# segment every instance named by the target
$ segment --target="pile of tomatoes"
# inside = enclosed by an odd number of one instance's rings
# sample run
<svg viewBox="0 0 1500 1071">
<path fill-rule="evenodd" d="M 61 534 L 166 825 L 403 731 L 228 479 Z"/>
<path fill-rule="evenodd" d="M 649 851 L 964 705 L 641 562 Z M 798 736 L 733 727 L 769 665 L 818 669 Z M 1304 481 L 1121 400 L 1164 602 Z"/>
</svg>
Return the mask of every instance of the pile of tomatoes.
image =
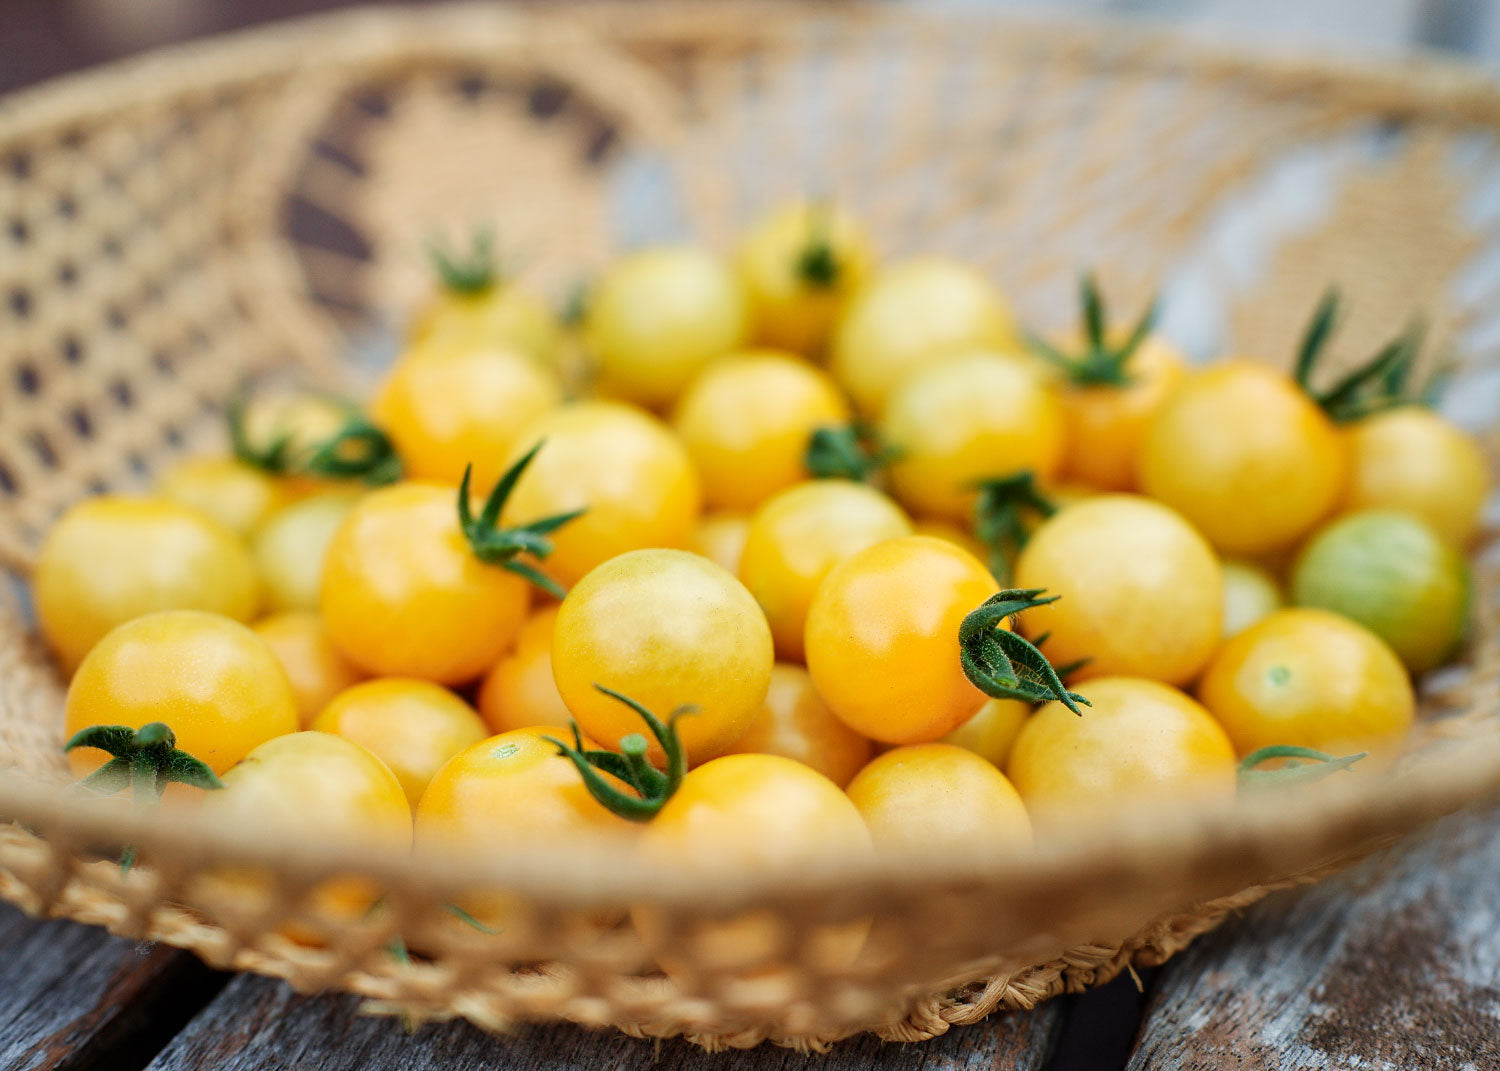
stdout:
<svg viewBox="0 0 1500 1071">
<path fill-rule="evenodd" d="M 427 844 L 488 855 L 519 836 L 561 840 L 603 830 L 632 836 L 645 856 L 679 870 L 795 868 L 829 850 L 1014 853 L 1040 832 L 1142 800 L 1203 800 L 1326 774 L 1368 776 L 1397 755 L 1415 716 L 1413 677 L 1453 659 L 1464 638 L 1471 589 L 1464 555 L 1479 529 L 1488 471 L 1476 444 L 1423 403 L 1414 330 L 1339 376 L 1325 369 L 1338 303 L 1320 304 L 1290 374 L 1238 358 L 1191 367 L 1144 317 L 1115 325 L 1086 278 L 1080 329 L 1065 338 L 1028 336 L 995 286 L 972 267 L 937 256 L 880 264 L 859 221 L 830 204 L 786 205 L 746 233 L 732 260 L 689 247 L 646 248 L 604 270 L 572 323 L 495 270 L 487 245 L 439 261 L 442 283 L 368 406 L 298 391 L 248 395 L 230 408 L 232 455 L 188 459 L 161 477 L 151 496 L 86 499 L 56 521 L 35 563 L 34 596 L 42 632 L 71 680 L 65 714 L 74 769 L 91 789 L 202 807 L 237 823 L 291 827 L 298 837 Z"/>
</svg>

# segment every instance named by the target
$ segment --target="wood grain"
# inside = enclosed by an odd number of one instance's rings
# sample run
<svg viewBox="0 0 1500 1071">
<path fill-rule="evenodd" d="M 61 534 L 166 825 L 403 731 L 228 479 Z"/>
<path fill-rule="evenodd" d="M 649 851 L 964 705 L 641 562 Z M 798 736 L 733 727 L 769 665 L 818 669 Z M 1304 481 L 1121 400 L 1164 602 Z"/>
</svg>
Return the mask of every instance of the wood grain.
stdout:
<svg viewBox="0 0 1500 1071">
<path fill-rule="evenodd" d="M 1262 1071 L 1322 1071 L 1326 1069 L 1466 1071 L 1500 1067 L 1500 809 L 1452 815 L 1411 845 L 1373 858 L 1349 873 L 1302 893 L 1275 897 L 1167 964 L 1160 974 L 1128 1071 Z"/>
<path fill-rule="evenodd" d="M 409 1036 L 398 1020 L 358 1015 L 358 1000 L 346 996 L 299 997 L 283 984 L 252 976 L 239 976 L 158 1055 L 148 1071 L 266 1071 L 311 1067 L 323 1071 L 373 1071 L 399 1068 L 403 1071 L 559 1071 L 571 1067 L 593 1071 L 661 1071 L 681 1067 L 719 1071 L 1037 1071 L 1046 1066 L 1062 1020 L 1062 1002 L 1053 1002 L 1032 1014 L 1007 1014 L 924 1043 L 885 1044 L 868 1037 L 839 1044 L 829 1054 L 809 1056 L 765 1044 L 750 1051 L 707 1054 L 679 1039 L 660 1043 L 566 1026 L 529 1027 L 507 1037 L 490 1036 L 465 1023 L 428 1024 Z"/>
</svg>

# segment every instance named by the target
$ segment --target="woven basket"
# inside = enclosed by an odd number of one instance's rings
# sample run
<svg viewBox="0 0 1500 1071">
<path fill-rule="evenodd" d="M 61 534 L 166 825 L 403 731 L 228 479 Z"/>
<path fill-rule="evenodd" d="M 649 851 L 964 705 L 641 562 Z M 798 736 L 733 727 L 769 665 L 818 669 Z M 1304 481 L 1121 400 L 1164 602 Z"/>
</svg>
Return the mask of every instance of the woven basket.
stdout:
<svg viewBox="0 0 1500 1071">
<path fill-rule="evenodd" d="M 1131 963 L 1155 964 L 1268 890 L 1312 879 L 1478 797 L 1500 793 L 1500 568 L 1482 551 L 1475 634 L 1463 668 L 1424 688 L 1424 721 L 1397 770 L 1194 812 L 1124 809 L 1000 866 L 957 857 L 826 863 L 787 883 L 745 873 L 706 878 L 651 874 L 620 845 L 502 845 L 487 859 L 387 857 L 206 827 L 194 814 L 155 819 L 69 793 L 59 755 L 62 684 L 30 633 L 22 580 L 42 529 L 62 506 L 89 492 L 137 485 L 166 458 L 214 439 L 225 398 L 243 377 L 295 370 L 302 378 L 349 378 L 390 351 L 399 320 L 429 285 L 421 249 L 428 237 L 493 222 L 530 283 L 559 294 L 625 244 L 690 235 L 718 244 L 763 207 L 809 190 L 835 195 L 868 220 L 889 255 L 942 250 L 982 265 L 1042 329 L 1065 322 L 1076 269 L 1096 266 L 1111 297 L 1133 307 L 1165 280 L 1168 330 L 1191 348 L 1284 355 L 1322 286 L 1337 279 L 1354 305 L 1342 342 L 1359 354 L 1421 310 L 1462 353 L 1497 355 L 1500 91 L 1462 71 L 1426 62 L 1377 69 L 1217 55 L 1120 27 L 1037 26 L 864 8 L 629 5 L 544 11 L 462 7 L 346 14 L 196 45 L 47 85 L 0 102 L 0 556 L 19 582 L 0 586 L 0 818 L 0 895 L 27 908 L 193 949 L 211 963 L 284 977 L 299 988 L 342 987 L 415 1017 L 464 1016 L 487 1028 L 558 1018 L 724 1047 L 771 1041 L 809 1048 L 864 1030 L 907 1041 L 1108 979 Z M 356 920 L 321 916 L 310 893 L 327 876 L 354 872 L 380 883 L 382 908 Z M 492 937 L 458 926 L 444 906 L 478 888 L 506 890 L 513 917 Z M 623 915 L 642 903 L 656 907 L 676 950 L 670 973 L 656 970 Z M 872 936 L 852 965 L 807 954 L 822 929 L 868 918 Z M 702 935 L 749 912 L 763 938 L 750 961 L 714 954 Z M 1482 423 L 1496 419 L 1496 376 L 1470 355 L 1456 395 Z M 204 878 L 230 864 L 262 875 L 232 895 Z M 128 843 L 142 860 L 127 876 L 113 861 Z M 419 956 L 392 956 L 397 935 Z"/>
</svg>

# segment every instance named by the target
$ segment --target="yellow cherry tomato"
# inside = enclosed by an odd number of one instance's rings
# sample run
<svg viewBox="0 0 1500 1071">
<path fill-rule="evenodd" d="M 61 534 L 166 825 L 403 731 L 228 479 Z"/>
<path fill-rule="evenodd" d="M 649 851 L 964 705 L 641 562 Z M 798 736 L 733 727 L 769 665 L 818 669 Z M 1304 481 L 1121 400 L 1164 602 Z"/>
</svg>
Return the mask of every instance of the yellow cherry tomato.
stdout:
<svg viewBox="0 0 1500 1071">
<path fill-rule="evenodd" d="M 607 402 L 585 402 L 563 406 L 529 426 L 519 439 L 508 465 L 539 441 L 545 444 L 515 486 L 501 517 L 508 526 L 585 507 L 587 512 L 552 535 L 554 550 L 543 564 L 544 571 L 567 587 L 601 563 L 624 552 L 646 547 L 683 547 L 690 540 L 702 501 L 698 477 L 682 444 L 661 422 L 633 406 Z"/>
<path fill-rule="evenodd" d="M 913 512 L 965 523 L 973 517 L 976 480 L 1030 470 L 1043 484 L 1051 480 L 1064 456 L 1064 416 L 1055 392 L 1018 359 L 993 352 L 969 352 L 922 365 L 897 384 L 888 399 L 880 426 L 882 439 L 899 452 L 889 472 L 896 497 Z"/>
<path fill-rule="evenodd" d="M 760 609 L 741 583 L 716 564 L 686 551 L 655 549 L 629 552 L 604 563 L 575 585 L 560 607 L 553 638 L 552 665 L 558 690 L 583 731 L 609 748 L 616 748 L 622 736 L 646 730 L 637 713 L 596 688 L 599 684 L 631 698 L 663 718 L 683 704 L 697 708 L 677 723 L 688 761 L 700 762 L 726 751 L 753 722 L 765 698 L 773 664 L 772 636 Z M 660 748 L 653 743 L 651 754 L 661 763 Z"/>
<path fill-rule="evenodd" d="M 409 478 L 457 484 L 471 464 L 473 486 L 483 492 L 495 484 L 525 427 L 557 406 L 562 400 L 562 388 L 555 374 L 518 351 L 490 348 L 460 348 L 449 350 L 419 350 L 408 353 L 395 365 L 378 391 L 373 413 L 393 442 Z"/>
<path fill-rule="evenodd" d="M 497 348 L 519 352 L 544 368 L 555 368 L 563 343 L 563 331 L 556 315 L 545 302 L 515 283 L 493 277 L 485 284 L 464 291 L 443 285 L 414 320 L 409 333 L 410 342 L 414 347 Z"/>
<path fill-rule="evenodd" d="M 718 360 L 697 377 L 678 401 L 672 422 L 702 477 L 705 501 L 710 508 L 749 509 L 779 490 L 808 478 L 805 456 L 811 435 L 818 427 L 846 425 L 851 417 L 846 403 L 827 375 L 798 358 L 769 351 L 752 351 Z"/>
<path fill-rule="evenodd" d="M 980 857 L 1000 855 L 1030 846 L 1031 826 L 1022 799 L 1010 782 L 992 763 L 965 749 L 944 743 L 927 743 L 897 748 L 881 755 L 865 766 L 849 784 L 846 792 L 868 826 L 877 851 L 893 853 L 947 852 Z"/>
<path fill-rule="evenodd" d="M 1205 708 L 1176 689 L 1153 680 L 1127 677 L 1100 677 L 1081 687 L 1091 704 L 1079 717 L 1057 701 L 1046 704 L 1024 724 L 1006 764 L 1006 772 L 1039 826 L 1148 801 L 1229 799 L 1236 790 L 1236 755 L 1229 737 Z"/>
<path fill-rule="evenodd" d="M 881 492 L 862 484 L 841 480 L 816 480 L 791 487 L 767 500 L 751 518 L 740 563 L 739 576 L 766 613 L 780 658 L 800 662 L 804 652 L 804 629 L 809 605 L 821 580 L 832 567 L 855 552 L 883 540 L 911 534 L 911 523 L 899 507 Z"/>
<path fill-rule="evenodd" d="M 446 684 L 461 683 L 479 676 L 509 647 L 525 619 L 530 599 L 528 582 L 501 566 L 482 563 L 474 554 L 458 524 L 455 489 L 440 485 L 405 481 L 367 494 L 348 514 L 328 547 L 321 587 L 321 612 L 332 640 L 348 658 L 372 674 L 416 677 Z"/>
<path fill-rule="evenodd" d="M 985 561 L 989 552 L 969 530 L 949 521 L 921 518 L 914 521 L 912 534 L 928 536 L 949 542 L 972 555 L 981 561 Z"/>
<path fill-rule="evenodd" d="M 351 405 L 342 399 L 319 393 L 287 391 L 257 395 L 248 401 L 238 416 L 241 446 L 253 456 L 264 457 L 276 452 L 293 461 L 307 458 L 319 447 L 339 434 L 348 424 L 351 414 Z M 314 489 L 326 489 L 326 481 L 313 477 L 291 477 L 283 481 L 293 495 Z"/>
<path fill-rule="evenodd" d="M 707 515 L 699 520 L 689 544 L 689 549 L 715 562 L 730 572 L 738 574 L 740 564 L 749 530 L 749 517 L 740 514 L 720 513 Z"/>
<path fill-rule="evenodd" d="M 838 315 L 867 279 L 875 258 L 870 239 L 851 214 L 829 203 L 799 202 L 787 204 L 767 215 L 746 232 L 738 248 L 736 262 L 749 302 L 752 339 L 761 344 L 785 348 L 814 358 L 822 353 Z"/>
<path fill-rule="evenodd" d="M 300 723 L 305 727 L 336 695 L 365 678 L 365 674 L 335 647 L 318 615 L 311 611 L 287 611 L 262 618 L 252 628 L 268 645 L 285 671 L 290 684 Z"/>
<path fill-rule="evenodd" d="M 478 714 L 457 695 L 432 682 L 401 678 L 384 678 L 353 685 L 333 699 L 313 721 L 309 728 L 343 737 L 364 747 L 383 761 L 395 775 L 412 806 L 416 805 L 435 772 L 456 754 L 489 735 Z"/>
<path fill-rule="evenodd" d="M 316 610 L 319 604 L 324 561 L 333 536 L 349 511 L 359 499 L 361 492 L 344 490 L 324 492 L 300 499 L 271 516 L 255 533 L 251 541 L 251 550 L 263 583 L 266 608 L 271 611 Z"/>
<path fill-rule="evenodd" d="M 234 533 L 200 511 L 167 500 L 100 496 L 73 505 L 56 521 L 45 536 L 32 572 L 32 590 L 42 635 L 65 669 L 73 670 L 98 640 L 116 626 L 148 612 L 169 609 L 199 609 L 248 622 L 260 606 L 259 579 L 249 553 Z"/>
<path fill-rule="evenodd" d="M 1140 455 L 1140 484 L 1144 492 L 1183 514 L 1222 552 L 1255 557 L 1293 544 L 1332 512 L 1344 491 L 1347 474 L 1347 447 L 1333 425 L 1319 408 L 1283 373 L 1249 361 L 1232 361 L 1188 374 L 1163 402 L 1148 427 Z"/>
<path fill-rule="evenodd" d="M 604 393 L 654 409 L 669 405 L 710 361 L 745 344 L 748 329 L 746 300 L 742 285 L 732 270 L 712 254 L 694 247 L 661 247 L 640 251 L 618 261 L 603 274 L 589 298 L 584 327 L 584 339 L 597 364 L 599 386 Z"/>
<path fill-rule="evenodd" d="M 1139 676 L 1181 685 L 1193 679 L 1218 646 L 1222 624 L 1222 580 L 1219 562 L 1204 538 L 1180 516 L 1164 506 L 1137 496 L 1104 494 L 1061 509 L 1037 529 L 1016 561 L 1015 583 L 1018 588 L 1043 588 L 1058 601 L 1029 611 L 1021 621 L 1026 635 L 1048 634 L 1044 651 L 1056 666 L 1089 659 L 1074 677 Z"/>
<path fill-rule="evenodd" d="M 171 468 L 156 482 L 155 493 L 164 498 L 201 511 L 241 537 L 246 537 L 289 500 L 288 489 L 274 477 L 237 459 L 228 457 L 203 457 L 184 460 Z"/>
<path fill-rule="evenodd" d="M 495 734 L 531 726 L 569 727 L 572 717 L 557 688 L 552 669 L 552 644 L 558 612 L 558 606 L 547 606 L 534 613 L 522 628 L 513 649 L 498 661 L 485 677 L 477 697 L 478 711 Z"/>
<path fill-rule="evenodd" d="M 827 573 L 814 596 L 806 621 L 806 662 L 817 689 L 834 713 L 859 734 L 890 744 L 931 742 L 954 730 L 977 711 L 986 697 L 967 679 L 960 664 L 958 632 L 964 618 L 999 590 L 994 578 L 977 559 L 945 541 L 919 536 L 907 536 L 874 544 L 844 559 Z"/>
<path fill-rule="evenodd" d="M 1102 491 L 1134 491 L 1139 487 L 1138 469 L 1141 446 L 1149 423 L 1165 399 L 1184 376 L 1185 364 L 1180 354 L 1165 341 L 1153 336 L 1146 338 L 1130 356 L 1124 368 L 1129 381 L 1122 385 L 1102 384 L 1074 384 L 1067 386 L 1063 400 L 1066 429 L 1062 477 Z"/>
<path fill-rule="evenodd" d="M 1396 752 L 1414 721 L 1415 701 L 1410 681 L 1396 654 L 1369 630 L 1337 614 L 1317 609 L 1282 609 L 1228 640 L 1209 665 L 1198 688 L 1200 699 L 1224 727 L 1242 755 L 1272 745 L 1296 745 L 1340 755 L 1366 750 L 1386 757 Z"/>
<path fill-rule="evenodd" d="M 1283 595 L 1275 579 L 1268 571 L 1256 564 L 1240 561 L 1223 561 L 1221 565 L 1223 593 L 1222 635 L 1226 638 L 1236 635 L 1280 608 L 1284 603 Z"/>
<path fill-rule="evenodd" d="M 1359 420 L 1345 430 L 1351 459 L 1349 484 L 1342 505 L 1343 510 L 1392 509 L 1409 513 L 1431 526 L 1442 537 L 1461 549 L 1469 544 L 1478 531 L 1489 482 L 1488 464 L 1476 441 L 1426 407 L 1402 406 Z"/>
<path fill-rule="evenodd" d="M 868 762 L 873 752 L 871 741 L 857 734 L 832 713 L 817 692 L 806 669 L 791 663 L 777 663 L 773 668 L 765 701 L 749 727 L 737 740 L 729 752 L 779 755 L 804 763 L 842 787 Z"/>
<path fill-rule="evenodd" d="M 990 282 L 972 268 L 944 258 L 930 257 L 907 261 L 880 271 L 848 305 L 834 333 L 831 354 L 831 370 L 864 414 L 878 415 L 896 384 L 917 367 L 950 354 L 973 350 L 1022 350 L 1009 307 Z"/>
<path fill-rule="evenodd" d="M 989 698 L 975 714 L 957 728 L 942 738 L 942 742 L 963 748 L 987 760 L 998 768 L 1003 768 L 1017 735 L 1031 713 L 1030 705 L 1021 700 Z"/>
<path fill-rule="evenodd" d="M 298 719 L 293 694 L 285 673 L 270 647 L 248 627 L 221 615 L 191 610 L 170 610 L 139 616 L 113 630 L 87 654 L 70 684 L 65 709 L 65 732 L 68 737 L 91 725 L 118 725 L 137 729 L 153 721 L 166 723 L 177 736 L 177 746 L 221 774 L 265 741 L 298 730 Z M 96 748 L 79 748 L 69 753 L 73 768 L 81 776 L 100 766 L 108 756 Z"/>
</svg>

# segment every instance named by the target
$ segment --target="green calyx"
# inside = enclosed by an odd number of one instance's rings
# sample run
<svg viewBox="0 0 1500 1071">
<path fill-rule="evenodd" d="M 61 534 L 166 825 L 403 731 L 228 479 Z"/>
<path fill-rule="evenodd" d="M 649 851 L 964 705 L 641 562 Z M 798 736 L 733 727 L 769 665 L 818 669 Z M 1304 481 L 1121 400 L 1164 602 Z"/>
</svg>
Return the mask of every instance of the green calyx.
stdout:
<svg viewBox="0 0 1500 1071">
<path fill-rule="evenodd" d="M 1066 689 L 1058 672 L 1037 647 L 1014 630 L 998 627 L 1007 619 L 1013 619 L 1023 611 L 1055 602 L 1058 596 L 1042 597 L 1045 589 L 1007 589 L 999 592 L 966 616 L 959 628 L 960 662 L 967 679 L 989 697 L 1040 703 L 1056 700 L 1076 714 L 1081 714 L 1077 704 L 1091 705 L 1085 697 Z"/>
<path fill-rule="evenodd" d="M 810 474 L 817 478 L 841 478 L 866 483 L 900 457 L 900 451 L 882 442 L 874 428 L 863 422 L 857 421 L 845 426 L 826 426 L 815 429 L 810 437 L 804 457 L 804 464 Z"/>
<path fill-rule="evenodd" d="M 520 558 L 523 553 L 545 560 L 554 547 L 549 535 L 586 512 L 584 508 L 550 516 L 517 527 L 501 528 L 499 521 L 501 512 L 517 482 L 544 444 L 543 440 L 538 442 L 505 472 L 490 493 L 479 515 L 473 515 L 470 499 L 471 465 L 467 466 L 458 491 L 457 505 L 460 527 L 475 556 L 485 563 L 497 565 L 521 576 L 560 600 L 566 595 L 565 589 Z"/>
<path fill-rule="evenodd" d="M 1312 380 L 1324 358 L 1340 317 L 1341 299 L 1338 289 L 1330 287 L 1322 296 L 1299 345 L 1294 370 L 1296 382 L 1335 422 L 1347 423 L 1394 406 L 1408 404 L 1434 404 L 1443 385 L 1444 371 L 1440 368 L 1421 386 L 1414 385 L 1412 380 L 1425 334 L 1425 324 L 1414 318 L 1404 330 L 1365 361 L 1323 390 L 1313 387 Z"/>
<path fill-rule="evenodd" d="M 391 439 L 353 404 L 342 400 L 333 400 L 345 413 L 345 421 L 333 435 L 313 445 L 299 448 L 290 432 L 284 433 L 268 444 L 258 446 L 251 441 L 246 428 L 247 399 L 239 397 L 229 403 L 226 413 L 233 453 L 240 461 L 275 476 L 312 476 L 331 479 L 357 479 L 374 486 L 393 483 L 402 476 L 402 465 Z"/>
<path fill-rule="evenodd" d="M 796 266 L 797 277 L 810 288 L 829 289 L 837 284 L 842 268 L 832 244 L 830 209 L 826 204 L 819 204 L 810 209 L 807 235 L 805 243 L 797 255 Z"/>
<path fill-rule="evenodd" d="M 613 813 L 631 821 L 644 822 L 655 816 L 680 785 L 687 770 L 686 756 L 676 729 L 678 718 L 697 712 L 691 705 L 678 707 L 664 722 L 638 701 L 597 683 L 600 692 L 628 706 L 641 717 L 666 756 L 667 771 L 658 770 L 646 757 L 649 744 L 641 733 L 633 733 L 621 738 L 619 752 L 585 749 L 576 722 L 572 724 L 573 744 L 569 745 L 550 736 L 545 738 L 559 749 L 559 754 L 573 762 L 592 797 Z M 623 781 L 635 790 L 635 796 L 621 791 L 603 777 L 601 771 Z"/>
<path fill-rule="evenodd" d="M 1238 784 L 1241 789 L 1293 785 L 1315 782 L 1340 771 L 1347 770 L 1369 754 L 1364 752 L 1338 757 L 1310 748 L 1291 745 L 1276 745 L 1259 749 L 1246 756 L 1238 765 Z M 1290 760 L 1287 765 L 1274 769 L 1258 769 L 1263 763 L 1278 759 Z"/>
<path fill-rule="evenodd" d="M 1056 510 L 1056 505 L 1043 494 L 1033 473 L 1029 470 L 1022 470 L 1006 476 L 985 479 L 975 482 L 978 493 L 975 504 L 975 535 L 990 551 L 987 564 L 995 576 L 1003 581 L 1009 577 L 1013 560 L 1028 540 L 1028 519 L 1050 517 Z"/>
<path fill-rule="evenodd" d="M 80 747 L 98 748 L 110 753 L 111 759 L 79 783 L 84 787 L 105 794 L 113 794 L 129 787 L 136 804 L 152 803 L 160 797 L 169 783 L 176 782 L 208 790 L 223 788 L 222 784 L 209 766 L 176 746 L 176 736 L 164 722 L 152 722 L 138 729 L 122 726 L 94 726 L 82 729 L 64 744 L 64 752 Z"/>
<path fill-rule="evenodd" d="M 429 242 L 429 253 L 444 287 L 451 292 L 463 295 L 477 295 L 491 289 L 501 278 L 494 247 L 494 234 L 488 229 L 480 229 L 471 236 L 469 250 L 463 255 L 453 255 L 435 241 Z"/>
<path fill-rule="evenodd" d="M 1081 324 L 1084 341 L 1083 352 L 1068 355 L 1035 335 L 1028 334 L 1027 341 L 1033 351 L 1063 371 L 1074 384 L 1084 385 L 1125 386 L 1131 382 L 1125 367 L 1155 325 L 1159 303 L 1153 298 L 1134 326 L 1119 345 L 1110 345 L 1105 305 L 1093 273 L 1086 273 L 1080 277 Z"/>
</svg>

